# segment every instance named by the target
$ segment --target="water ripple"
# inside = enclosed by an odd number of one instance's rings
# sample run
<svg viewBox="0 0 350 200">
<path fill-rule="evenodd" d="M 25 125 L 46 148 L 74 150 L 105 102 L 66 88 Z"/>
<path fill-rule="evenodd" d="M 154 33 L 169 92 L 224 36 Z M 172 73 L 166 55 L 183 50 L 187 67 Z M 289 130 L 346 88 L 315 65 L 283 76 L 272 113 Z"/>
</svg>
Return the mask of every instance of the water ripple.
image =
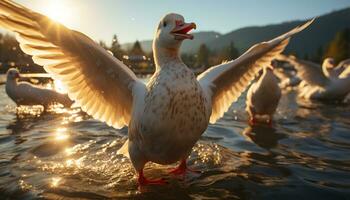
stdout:
<svg viewBox="0 0 350 200">
<path fill-rule="evenodd" d="M 5 100 L 0 102 L 0 186 L 0 192 L 5 199 L 35 199 L 40 198 L 57 199 L 66 198 L 95 199 L 120 198 L 125 199 L 297 199 L 348 199 L 350 195 L 350 137 L 349 133 L 350 123 L 350 106 L 342 104 L 324 104 L 295 100 L 295 92 L 287 93 L 282 99 L 276 115 L 273 128 L 265 126 L 248 127 L 246 114 L 244 110 L 244 97 L 240 98 L 218 123 L 209 126 L 202 138 L 195 146 L 188 160 L 189 167 L 202 172 L 198 174 L 188 174 L 185 178 L 169 176 L 168 170 L 176 165 L 166 166 L 147 164 L 145 171 L 147 177 L 165 177 L 170 184 L 164 186 L 148 187 L 146 192 L 140 193 L 136 185 L 136 177 L 129 159 L 115 153 L 127 139 L 127 129 L 116 130 L 92 119 L 78 109 L 64 109 L 56 106 L 44 113 L 40 107 L 26 107 L 16 108 L 5 95 L 3 86 L 0 86 L 0 97 Z"/>
</svg>

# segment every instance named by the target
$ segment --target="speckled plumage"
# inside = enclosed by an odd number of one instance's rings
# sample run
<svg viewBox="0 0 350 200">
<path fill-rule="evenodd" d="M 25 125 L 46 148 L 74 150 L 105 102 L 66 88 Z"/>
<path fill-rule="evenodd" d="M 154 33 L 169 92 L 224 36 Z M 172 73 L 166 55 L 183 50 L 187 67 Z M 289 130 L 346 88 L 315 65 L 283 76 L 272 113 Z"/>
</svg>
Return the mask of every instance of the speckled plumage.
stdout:
<svg viewBox="0 0 350 200">
<path fill-rule="evenodd" d="M 131 160 L 137 160 L 133 162 L 136 169 L 143 167 L 143 162 L 152 161 L 161 164 L 168 164 L 173 163 L 181 159 L 186 159 L 194 145 L 206 128 L 209 122 L 210 110 L 202 89 L 192 71 L 179 60 L 174 60 L 163 66 L 152 77 L 147 86 L 147 94 L 145 95 L 144 104 L 140 109 L 139 121 L 131 121 L 129 132 L 129 151 L 134 152 L 130 154 Z M 138 157 L 141 156 L 141 159 L 133 159 L 133 157 Z"/>
</svg>

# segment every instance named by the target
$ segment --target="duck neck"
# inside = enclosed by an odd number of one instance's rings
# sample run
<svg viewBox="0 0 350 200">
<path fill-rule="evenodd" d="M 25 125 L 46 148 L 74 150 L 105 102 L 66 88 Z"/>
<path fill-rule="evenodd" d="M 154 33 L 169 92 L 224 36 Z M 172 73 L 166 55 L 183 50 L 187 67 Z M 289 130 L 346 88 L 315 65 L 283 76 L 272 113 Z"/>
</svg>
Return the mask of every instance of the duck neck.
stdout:
<svg viewBox="0 0 350 200">
<path fill-rule="evenodd" d="M 263 70 L 263 72 L 261 80 L 267 82 L 265 81 L 270 81 L 275 78 L 274 77 L 273 69 L 270 67 L 264 67 Z"/>
<path fill-rule="evenodd" d="M 179 55 L 179 49 L 178 47 L 170 48 L 166 48 L 156 44 L 157 43 L 153 43 L 153 54 L 156 67 L 156 69 L 157 71 L 163 68 L 172 66 L 174 65 L 169 65 L 169 63 L 182 63 L 182 61 Z"/>
<path fill-rule="evenodd" d="M 13 92 L 15 91 L 14 89 L 17 85 L 18 84 L 16 79 L 7 79 L 6 82 L 5 89 L 8 94 Z"/>
<path fill-rule="evenodd" d="M 270 67 L 264 67 L 263 70 L 263 75 L 266 75 L 264 76 L 269 75 L 273 74 L 273 69 Z"/>
<path fill-rule="evenodd" d="M 6 86 L 9 87 L 17 85 L 17 80 L 15 79 L 7 79 L 6 82 Z"/>
<path fill-rule="evenodd" d="M 331 65 L 331 66 L 328 64 L 323 64 L 322 66 L 322 70 L 325 76 L 329 78 L 332 78 L 337 75 L 334 74 L 333 67 L 335 66 Z"/>
</svg>

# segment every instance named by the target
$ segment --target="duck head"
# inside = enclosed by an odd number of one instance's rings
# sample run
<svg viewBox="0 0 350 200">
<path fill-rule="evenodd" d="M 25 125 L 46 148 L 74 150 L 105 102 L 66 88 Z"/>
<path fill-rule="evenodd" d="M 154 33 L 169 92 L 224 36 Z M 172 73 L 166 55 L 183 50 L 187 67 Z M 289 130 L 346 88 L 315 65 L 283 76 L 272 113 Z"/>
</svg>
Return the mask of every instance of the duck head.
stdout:
<svg viewBox="0 0 350 200">
<path fill-rule="evenodd" d="M 186 23 L 183 16 L 173 13 L 171 13 L 164 16 L 160 21 L 155 32 L 153 43 L 153 48 L 156 65 L 161 65 L 161 58 L 163 57 L 167 58 L 168 57 L 177 57 L 180 48 L 183 41 L 187 39 L 193 40 L 194 36 L 188 32 L 192 31 L 190 30 L 196 29 L 196 24 L 192 22 L 190 23 Z"/>
<path fill-rule="evenodd" d="M 7 80 L 18 80 L 20 78 L 20 74 L 18 70 L 14 68 L 10 68 L 7 72 Z"/>
</svg>

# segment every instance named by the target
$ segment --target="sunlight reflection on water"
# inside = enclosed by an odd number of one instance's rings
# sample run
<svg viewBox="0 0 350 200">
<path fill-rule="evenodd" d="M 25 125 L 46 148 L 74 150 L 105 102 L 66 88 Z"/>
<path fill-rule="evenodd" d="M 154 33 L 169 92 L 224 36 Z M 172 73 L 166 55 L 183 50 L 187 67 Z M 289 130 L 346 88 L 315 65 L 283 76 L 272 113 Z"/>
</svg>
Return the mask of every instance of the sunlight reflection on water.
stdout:
<svg viewBox="0 0 350 200">
<path fill-rule="evenodd" d="M 62 178 L 58 177 L 53 177 L 51 183 L 51 187 L 55 187 L 60 186 L 58 185 L 62 182 Z"/>
<path fill-rule="evenodd" d="M 112 198 L 143 199 L 252 199 L 279 199 L 292 196 L 294 198 L 316 198 L 321 199 L 334 198 L 343 199 L 350 194 L 350 167 L 349 162 L 350 137 L 348 133 L 350 126 L 350 107 L 346 105 L 326 105 L 301 101 L 295 102 L 295 93 L 289 93 L 281 101 L 273 128 L 262 126 L 251 127 L 246 124 L 247 118 L 244 108 L 244 98 L 240 98 L 239 102 L 216 124 L 210 126 L 201 139 L 195 146 L 188 160 L 189 167 L 202 172 L 201 174 L 190 174 L 184 179 L 169 176 L 167 172 L 173 166 L 163 166 L 155 164 L 147 164 L 145 172 L 147 176 L 156 178 L 163 177 L 169 181 L 168 185 L 160 187 L 150 187 L 148 192 L 144 194 L 139 193 L 136 186 L 136 176 L 128 159 L 116 153 L 126 140 L 127 129 L 116 130 L 102 123 L 92 119 L 78 109 L 68 109 L 55 105 L 44 113 L 41 107 L 22 107 L 16 108 L 4 93 L 1 86 L 0 95 L 2 99 L 0 113 L 0 192 L 6 198 L 34 199 L 43 197 L 52 199 L 65 198 L 99 199 Z"/>
<path fill-rule="evenodd" d="M 63 128 L 65 127 L 61 128 L 57 128 L 56 130 L 55 139 L 58 140 L 67 140 L 65 139 L 69 138 L 69 134 L 67 132 L 67 128 Z"/>
</svg>

